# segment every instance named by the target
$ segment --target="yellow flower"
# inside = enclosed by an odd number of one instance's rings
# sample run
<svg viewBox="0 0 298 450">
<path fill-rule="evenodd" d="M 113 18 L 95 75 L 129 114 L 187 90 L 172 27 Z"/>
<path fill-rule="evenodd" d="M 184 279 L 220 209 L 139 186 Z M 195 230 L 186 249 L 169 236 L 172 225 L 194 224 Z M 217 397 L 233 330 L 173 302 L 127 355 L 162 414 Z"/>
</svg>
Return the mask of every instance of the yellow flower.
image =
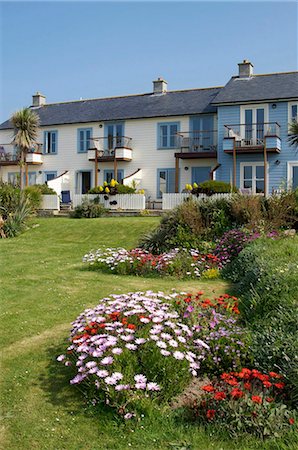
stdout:
<svg viewBox="0 0 298 450">
<path fill-rule="evenodd" d="M 194 183 L 193 186 L 193 188 L 198 188 L 198 184 L 196 183 Z"/>
<path fill-rule="evenodd" d="M 99 191 L 102 192 L 103 191 L 103 187 L 101 186 L 99 186 Z"/>
<path fill-rule="evenodd" d="M 107 186 L 108 184 L 105 180 L 104 182 L 104 186 Z"/>
<path fill-rule="evenodd" d="M 107 187 L 105 187 L 105 191 L 106 193 L 110 193 L 110 189 Z"/>
<path fill-rule="evenodd" d="M 110 183 L 110 187 L 115 187 L 116 183 L 116 182 L 113 178 Z"/>
</svg>

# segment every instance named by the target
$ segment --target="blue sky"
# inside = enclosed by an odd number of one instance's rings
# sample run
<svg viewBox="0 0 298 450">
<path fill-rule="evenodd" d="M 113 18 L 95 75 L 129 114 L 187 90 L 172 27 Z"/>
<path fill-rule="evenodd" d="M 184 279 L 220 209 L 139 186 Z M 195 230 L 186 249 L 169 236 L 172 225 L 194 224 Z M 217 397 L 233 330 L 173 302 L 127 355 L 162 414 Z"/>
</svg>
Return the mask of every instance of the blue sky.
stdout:
<svg viewBox="0 0 298 450">
<path fill-rule="evenodd" d="M 149 92 L 152 90 L 152 80 L 160 76 L 166 79 L 170 90 L 223 85 L 233 75 L 237 73 L 237 63 L 245 58 L 253 61 L 255 73 L 264 73 L 297 70 L 297 2 L 236 2 L 108 2 L 0 2 L 0 46 L 1 50 L 0 69 L 0 121 L 7 119 L 15 110 L 31 104 L 31 95 L 38 90 L 46 95 L 48 103 L 62 101 Z"/>
</svg>

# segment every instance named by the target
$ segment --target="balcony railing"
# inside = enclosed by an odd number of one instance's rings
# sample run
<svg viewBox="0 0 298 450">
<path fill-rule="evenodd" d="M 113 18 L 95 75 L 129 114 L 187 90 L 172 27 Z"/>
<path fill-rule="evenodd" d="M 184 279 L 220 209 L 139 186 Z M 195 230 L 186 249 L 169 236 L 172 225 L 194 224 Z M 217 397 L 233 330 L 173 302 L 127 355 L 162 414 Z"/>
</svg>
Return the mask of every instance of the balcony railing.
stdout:
<svg viewBox="0 0 298 450">
<path fill-rule="evenodd" d="M 280 125 L 276 122 L 266 122 L 262 123 L 242 124 L 225 125 L 225 139 L 235 139 L 236 147 L 250 147 L 265 146 L 265 137 L 271 137 L 280 138 Z"/>
<path fill-rule="evenodd" d="M 19 162 L 20 158 L 20 152 L 18 148 L 13 144 L 9 143 L 11 144 L 0 144 L 0 164 L 3 163 L 9 165 L 7 164 L 13 163 L 11 164 L 16 164 Z M 36 160 L 31 156 L 34 155 L 41 155 L 42 153 L 42 144 L 37 143 L 27 152 L 28 158 L 28 162 L 33 162 L 31 161 Z"/>
<path fill-rule="evenodd" d="M 181 132 L 177 133 L 177 147 L 180 147 L 181 151 L 186 153 L 211 152 L 217 152 L 217 130 L 207 130 L 205 131 L 199 131 Z"/>
<path fill-rule="evenodd" d="M 107 137 L 97 137 L 89 139 L 89 150 L 93 149 L 97 149 L 99 151 L 103 152 L 103 157 L 114 156 L 115 150 L 122 148 L 123 149 L 127 149 L 132 150 L 132 138 L 125 136 L 109 136 Z"/>
</svg>

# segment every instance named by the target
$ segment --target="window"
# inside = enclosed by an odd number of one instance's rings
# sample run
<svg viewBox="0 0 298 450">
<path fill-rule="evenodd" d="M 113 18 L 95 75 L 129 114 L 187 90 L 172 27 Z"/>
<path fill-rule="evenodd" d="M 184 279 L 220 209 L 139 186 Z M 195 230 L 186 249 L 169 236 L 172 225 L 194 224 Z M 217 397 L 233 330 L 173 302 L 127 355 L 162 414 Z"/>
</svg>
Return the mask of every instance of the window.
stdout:
<svg viewBox="0 0 298 450">
<path fill-rule="evenodd" d="M 12 173 L 8 173 L 8 182 L 14 185 L 18 184 L 19 180 L 20 180 L 20 176 L 19 172 L 14 172 Z M 36 172 L 28 172 L 28 184 L 29 186 L 37 184 L 36 183 Z M 23 177 L 23 181 L 25 187 L 26 181 L 26 175 L 24 172 Z"/>
<path fill-rule="evenodd" d="M 55 171 L 46 171 L 48 172 L 44 172 L 44 176 L 45 182 L 47 182 L 57 177 L 57 172 Z"/>
<path fill-rule="evenodd" d="M 16 172 L 10 173 L 12 172 L 8 173 L 8 183 L 15 185 L 18 183 L 20 175 L 18 172 Z"/>
<path fill-rule="evenodd" d="M 164 149 L 177 148 L 177 133 L 180 129 L 180 123 L 178 122 L 170 122 L 168 123 L 160 123 L 159 122 L 157 131 L 158 135 L 158 140 L 157 145 L 158 149 Z"/>
<path fill-rule="evenodd" d="M 288 162 L 288 184 L 289 188 L 295 189 L 298 188 L 298 161 L 293 161 L 295 162 Z"/>
<path fill-rule="evenodd" d="M 106 149 L 109 153 L 110 152 L 116 148 L 114 147 L 119 147 L 124 146 L 123 140 L 124 134 L 124 124 L 123 122 L 120 122 L 116 123 L 111 123 L 105 124 L 105 151 Z"/>
<path fill-rule="evenodd" d="M 112 179 L 116 179 L 114 177 L 114 170 L 105 170 L 104 173 L 104 181 L 107 181 L 105 182 L 110 183 Z M 120 184 L 123 181 L 124 177 L 124 170 L 122 169 L 118 170 L 117 171 L 117 180 Z"/>
<path fill-rule="evenodd" d="M 77 131 L 77 139 L 78 137 L 77 149 L 78 153 L 83 153 L 87 152 L 90 147 L 91 140 L 92 136 L 92 128 L 79 128 Z"/>
<path fill-rule="evenodd" d="M 157 172 L 157 198 L 161 198 L 163 193 L 174 193 L 175 191 L 175 171 L 174 167 L 169 169 L 158 169 Z"/>
<path fill-rule="evenodd" d="M 265 188 L 264 179 L 264 163 L 240 163 L 240 188 L 247 190 L 254 194 L 260 193 L 264 193 L 264 186 Z"/>
<path fill-rule="evenodd" d="M 44 134 L 44 148 L 43 150 L 44 154 L 57 154 L 58 144 L 58 131 L 45 131 Z"/>
<path fill-rule="evenodd" d="M 289 125 L 294 121 L 296 120 L 297 122 L 298 118 L 298 102 L 290 102 L 288 105 L 288 119 Z"/>
</svg>

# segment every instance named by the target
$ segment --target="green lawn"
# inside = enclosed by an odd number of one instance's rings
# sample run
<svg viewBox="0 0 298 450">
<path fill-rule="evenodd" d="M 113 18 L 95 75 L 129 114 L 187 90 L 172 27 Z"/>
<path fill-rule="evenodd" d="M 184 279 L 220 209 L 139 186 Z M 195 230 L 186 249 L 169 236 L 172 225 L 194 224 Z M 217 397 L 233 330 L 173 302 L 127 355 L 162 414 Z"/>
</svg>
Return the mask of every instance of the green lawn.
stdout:
<svg viewBox="0 0 298 450">
<path fill-rule="evenodd" d="M 158 218 L 135 217 L 73 220 L 60 218 L 38 219 L 31 222 L 38 225 L 17 238 L 9 240 L 0 240 L 0 257 L 1 279 L 0 289 L 1 309 L 1 391 L 2 402 L 0 427 L 2 435 L 0 447 L 6 450 L 41 449 L 57 450 L 142 449 L 253 449 L 269 449 L 290 448 L 253 441 L 238 442 L 214 436 L 211 430 L 206 432 L 194 425 L 186 425 L 167 412 L 156 409 L 140 423 L 121 423 L 112 413 L 103 410 L 95 414 L 84 406 L 84 402 L 79 390 L 68 385 L 66 369 L 57 363 L 54 358 L 64 350 L 70 324 L 84 308 L 96 305 L 102 297 L 112 293 L 150 289 L 168 291 L 173 289 L 192 291 L 202 289 L 209 294 L 226 292 L 230 287 L 223 281 L 183 281 L 172 278 L 163 279 L 105 274 L 87 270 L 83 266 L 81 260 L 85 253 L 102 245 L 131 247 L 136 244 L 140 235 L 158 224 Z"/>
</svg>

